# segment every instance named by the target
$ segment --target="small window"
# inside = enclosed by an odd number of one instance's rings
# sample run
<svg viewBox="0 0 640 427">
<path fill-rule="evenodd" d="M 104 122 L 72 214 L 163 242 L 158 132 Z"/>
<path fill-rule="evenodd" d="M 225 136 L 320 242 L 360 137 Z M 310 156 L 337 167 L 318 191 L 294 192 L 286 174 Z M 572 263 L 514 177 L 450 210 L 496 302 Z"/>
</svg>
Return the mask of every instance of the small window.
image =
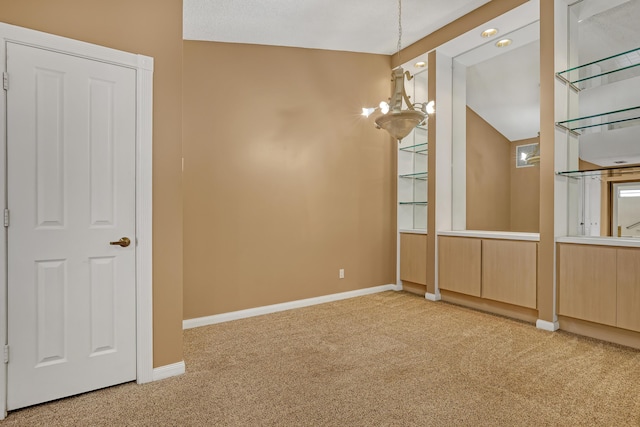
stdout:
<svg viewBox="0 0 640 427">
<path fill-rule="evenodd" d="M 535 166 L 536 160 L 539 161 L 539 143 L 534 143 L 532 144 L 520 145 L 516 147 L 516 168 Z"/>
</svg>

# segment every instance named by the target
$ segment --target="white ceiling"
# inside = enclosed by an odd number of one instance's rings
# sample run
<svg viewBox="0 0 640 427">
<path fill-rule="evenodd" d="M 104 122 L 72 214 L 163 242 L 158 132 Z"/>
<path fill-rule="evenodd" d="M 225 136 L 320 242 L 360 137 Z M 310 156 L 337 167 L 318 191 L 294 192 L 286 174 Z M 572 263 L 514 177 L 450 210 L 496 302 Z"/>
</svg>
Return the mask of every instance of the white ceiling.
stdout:
<svg viewBox="0 0 640 427">
<path fill-rule="evenodd" d="M 539 72 L 539 1 L 532 0 L 445 44 L 438 51 L 454 57 L 454 67 L 466 67 L 466 104 L 510 141 L 517 141 L 536 137 L 540 129 Z M 483 30 L 491 27 L 499 30 L 497 35 L 489 39 L 483 39 L 480 35 Z M 495 46 L 495 41 L 508 37 L 513 43 L 507 47 L 499 48 Z"/>
<path fill-rule="evenodd" d="M 540 120 L 539 59 L 540 46 L 539 39 L 467 68 L 467 105 L 477 113 L 511 142 L 537 137 L 540 128 Z"/>
<path fill-rule="evenodd" d="M 283 46 L 384 54 L 396 53 L 398 34 L 398 0 L 183 0 L 183 39 Z M 402 46 L 406 47 L 447 24 L 484 4 L 490 0 L 402 0 Z"/>
</svg>

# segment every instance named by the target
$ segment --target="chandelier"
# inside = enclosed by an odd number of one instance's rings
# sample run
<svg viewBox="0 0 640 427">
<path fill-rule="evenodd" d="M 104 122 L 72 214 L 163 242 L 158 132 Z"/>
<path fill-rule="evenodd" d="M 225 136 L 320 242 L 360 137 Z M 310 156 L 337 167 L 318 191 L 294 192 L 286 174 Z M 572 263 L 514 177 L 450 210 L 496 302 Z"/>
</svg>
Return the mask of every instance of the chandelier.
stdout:
<svg viewBox="0 0 640 427">
<path fill-rule="evenodd" d="M 433 101 L 420 103 L 412 103 L 404 88 L 405 76 L 409 82 L 413 78 L 409 72 L 405 72 L 400 65 L 392 71 L 393 92 L 389 102 L 382 101 L 378 107 L 368 108 L 362 108 L 362 115 L 368 117 L 374 112 L 379 109 L 382 114 L 375 119 L 376 127 L 386 130 L 391 136 L 399 141 L 405 137 L 417 126 L 424 122 L 427 116 L 427 113 L 432 114 L 434 111 Z M 401 0 L 398 0 L 398 38 L 397 51 L 398 57 L 400 57 L 402 30 L 401 15 L 402 7 Z M 403 110 L 403 101 L 406 106 Z"/>
</svg>

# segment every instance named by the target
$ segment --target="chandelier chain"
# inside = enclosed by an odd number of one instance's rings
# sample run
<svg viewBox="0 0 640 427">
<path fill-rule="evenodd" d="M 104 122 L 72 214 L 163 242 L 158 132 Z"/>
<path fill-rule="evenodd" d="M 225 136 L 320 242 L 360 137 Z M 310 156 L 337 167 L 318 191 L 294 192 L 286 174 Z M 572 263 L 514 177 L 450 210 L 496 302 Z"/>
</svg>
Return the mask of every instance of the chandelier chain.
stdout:
<svg viewBox="0 0 640 427">
<path fill-rule="evenodd" d="M 397 48 L 398 60 L 400 60 L 400 52 L 402 48 L 402 42 L 401 44 L 402 34 L 402 0 L 398 0 L 398 37 Z"/>
</svg>

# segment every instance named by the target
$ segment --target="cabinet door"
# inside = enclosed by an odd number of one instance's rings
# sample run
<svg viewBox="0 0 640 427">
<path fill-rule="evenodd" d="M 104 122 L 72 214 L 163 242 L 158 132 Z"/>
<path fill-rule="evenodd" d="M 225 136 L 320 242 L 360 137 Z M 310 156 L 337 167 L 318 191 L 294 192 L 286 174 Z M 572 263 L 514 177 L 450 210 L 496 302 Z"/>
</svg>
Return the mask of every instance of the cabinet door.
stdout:
<svg viewBox="0 0 640 427">
<path fill-rule="evenodd" d="M 482 297 L 489 299 L 516 305 L 535 309 L 537 298 L 537 243 L 524 241 L 492 240 L 482 240 Z"/>
<path fill-rule="evenodd" d="M 400 233 L 400 276 L 401 280 L 419 284 L 426 285 L 427 275 L 427 235 L 423 234 L 418 234 Z"/>
<path fill-rule="evenodd" d="M 640 332 L 640 250 L 636 249 L 617 249 L 617 327 L 624 328 Z"/>
<path fill-rule="evenodd" d="M 617 248 L 587 245 L 559 244 L 558 249 L 559 274 L 558 279 L 558 314 L 570 317 L 613 326 L 616 326 L 616 272 L 617 268 L 616 255 Z"/>
<path fill-rule="evenodd" d="M 474 296 L 481 297 L 481 239 L 445 236 L 438 237 L 438 266 L 439 288 Z"/>
</svg>

